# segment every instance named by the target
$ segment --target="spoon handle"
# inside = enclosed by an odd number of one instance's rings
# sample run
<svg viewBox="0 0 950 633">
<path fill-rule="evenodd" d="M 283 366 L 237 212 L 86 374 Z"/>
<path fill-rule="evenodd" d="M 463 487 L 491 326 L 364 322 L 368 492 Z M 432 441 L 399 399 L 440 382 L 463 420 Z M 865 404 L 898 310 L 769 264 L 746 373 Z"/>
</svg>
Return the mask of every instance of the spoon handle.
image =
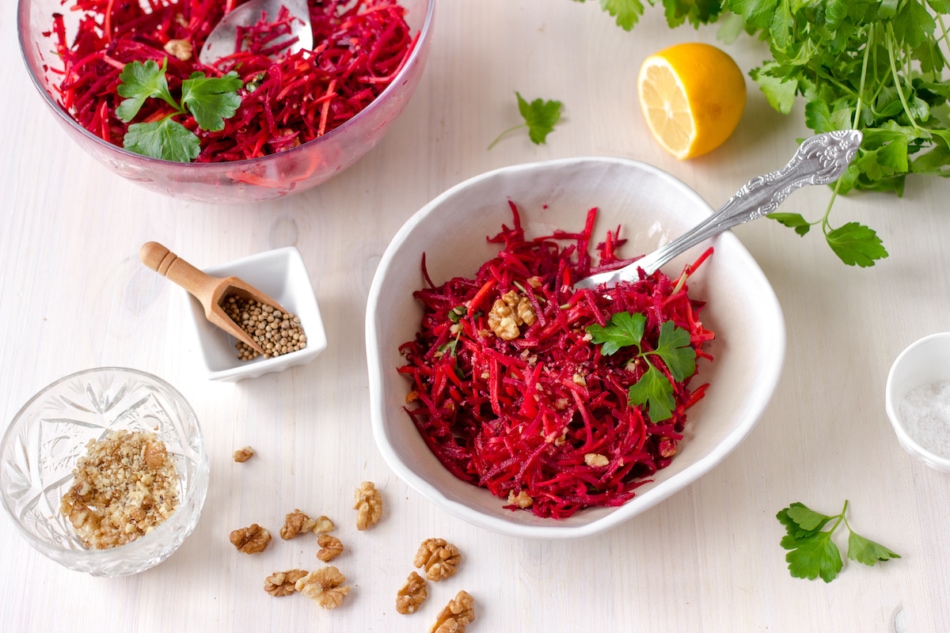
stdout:
<svg viewBox="0 0 950 633">
<path fill-rule="evenodd" d="M 779 170 L 754 178 L 741 187 L 717 212 L 678 238 L 622 269 L 596 275 L 581 281 L 575 286 L 590 288 L 603 283 L 613 283 L 636 279 L 640 267 L 649 275 L 683 252 L 711 237 L 740 224 L 757 219 L 776 210 L 793 191 L 804 186 L 831 183 L 841 175 L 854 157 L 861 143 L 862 133 L 856 130 L 826 132 L 805 139 L 786 166 Z"/>
<path fill-rule="evenodd" d="M 219 280 L 196 268 L 161 244 L 156 242 L 147 242 L 140 249 L 139 256 L 144 265 L 169 279 L 186 290 L 198 299 L 207 310 L 213 292 Z"/>
</svg>

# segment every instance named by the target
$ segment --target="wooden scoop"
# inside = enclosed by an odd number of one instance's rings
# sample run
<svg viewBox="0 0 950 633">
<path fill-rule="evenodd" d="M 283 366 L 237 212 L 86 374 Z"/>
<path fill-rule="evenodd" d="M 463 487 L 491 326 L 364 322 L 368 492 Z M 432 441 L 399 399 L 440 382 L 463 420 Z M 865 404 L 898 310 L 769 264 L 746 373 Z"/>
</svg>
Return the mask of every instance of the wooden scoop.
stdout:
<svg viewBox="0 0 950 633">
<path fill-rule="evenodd" d="M 259 290 L 236 277 L 218 278 L 203 272 L 179 257 L 161 244 L 154 242 L 148 242 L 141 247 L 139 255 L 142 262 L 149 268 L 164 276 L 186 290 L 198 300 L 204 308 L 206 317 L 209 322 L 263 355 L 264 351 L 254 339 L 225 313 L 221 305 L 228 297 L 233 295 L 271 306 L 285 314 L 288 312 L 277 302 Z"/>
</svg>

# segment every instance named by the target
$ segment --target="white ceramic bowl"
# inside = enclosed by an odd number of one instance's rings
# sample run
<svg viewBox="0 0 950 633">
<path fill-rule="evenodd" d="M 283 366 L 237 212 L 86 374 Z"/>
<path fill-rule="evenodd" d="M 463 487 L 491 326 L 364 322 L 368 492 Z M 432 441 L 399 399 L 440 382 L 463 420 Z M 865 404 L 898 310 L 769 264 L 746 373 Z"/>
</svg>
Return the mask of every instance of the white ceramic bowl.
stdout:
<svg viewBox="0 0 950 633">
<path fill-rule="evenodd" d="M 950 448 L 945 446 L 943 451 L 935 452 L 936 448 L 929 448 L 928 435 L 933 440 L 935 430 L 932 425 L 944 424 L 943 438 L 950 438 L 950 390 L 939 395 L 939 389 L 929 389 L 928 385 L 950 384 L 950 331 L 926 336 L 907 347 L 895 360 L 889 372 L 885 389 L 885 409 L 898 440 L 905 450 L 931 468 L 943 472 L 950 472 L 950 459 L 947 452 Z M 909 393 L 919 388 L 930 390 L 931 394 L 917 394 L 916 414 L 902 416 L 902 406 Z M 934 398 L 923 408 L 924 398 Z M 930 416 L 927 420 L 925 412 L 929 410 Z M 939 409 L 930 409 L 932 404 Z M 944 410 L 941 415 L 939 408 Z"/>
<path fill-rule="evenodd" d="M 674 238 L 710 214 L 712 210 L 693 190 L 663 171 L 635 161 L 606 158 L 578 158 L 509 167 L 478 176 L 447 190 L 416 213 L 398 232 L 381 259 L 368 299 L 366 330 L 372 424 L 378 448 L 391 468 L 414 489 L 452 514 L 499 533 L 521 537 L 570 538 L 593 535 L 628 520 L 690 484 L 717 465 L 752 429 L 770 400 L 780 374 L 785 350 L 784 318 L 773 291 L 759 267 L 733 234 L 725 233 L 711 241 L 717 251 L 690 280 L 691 297 L 707 300 L 702 323 L 717 334 L 708 350 L 717 360 L 702 367 L 702 379 L 711 383 L 704 399 L 690 409 L 686 435 L 675 458 L 622 507 L 589 508 L 565 520 L 541 519 L 529 513 L 505 510 L 503 500 L 450 474 L 429 451 L 404 409 L 409 382 L 395 371 L 403 362 L 397 346 L 414 337 L 423 311 L 411 294 L 424 285 L 419 263 L 423 254 L 435 284 L 457 275 L 473 276 L 478 266 L 498 252 L 497 245 L 486 244 L 485 237 L 497 234 L 503 223 L 511 225 L 510 200 L 518 205 L 528 238 L 549 233 L 553 228 L 581 231 L 588 208 L 600 207 L 595 242 L 620 224 L 629 240 L 621 254 L 628 256 L 645 253 Z M 701 245 L 664 268 L 675 275 L 706 246 Z"/>
<path fill-rule="evenodd" d="M 260 357 L 250 361 L 239 360 L 235 347 L 236 340 L 211 324 L 205 317 L 201 304 L 192 295 L 187 295 L 193 333 L 196 338 L 207 375 L 211 380 L 234 381 L 280 371 L 310 362 L 326 348 L 327 342 L 325 331 L 310 279 L 299 251 L 293 247 L 285 247 L 249 256 L 223 264 L 202 269 L 207 273 L 217 277 L 236 276 L 265 293 L 299 318 L 307 338 L 307 347 L 298 351 L 267 359 Z"/>
</svg>

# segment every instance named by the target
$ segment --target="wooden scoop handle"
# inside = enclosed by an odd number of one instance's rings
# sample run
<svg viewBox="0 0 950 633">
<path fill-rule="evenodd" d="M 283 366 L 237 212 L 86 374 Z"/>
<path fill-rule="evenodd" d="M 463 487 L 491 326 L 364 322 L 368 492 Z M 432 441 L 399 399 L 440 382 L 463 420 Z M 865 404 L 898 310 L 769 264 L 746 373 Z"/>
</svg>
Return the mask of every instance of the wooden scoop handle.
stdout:
<svg viewBox="0 0 950 633">
<path fill-rule="evenodd" d="M 147 242 L 141 247 L 139 255 L 142 262 L 149 268 L 159 273 L 183 288 L 193 295 L 207 308 L 214 292 L 221 280 L 211 276 L 198 269 L 179 257 L 162 244 L 155 242 Z"/>
</svg>

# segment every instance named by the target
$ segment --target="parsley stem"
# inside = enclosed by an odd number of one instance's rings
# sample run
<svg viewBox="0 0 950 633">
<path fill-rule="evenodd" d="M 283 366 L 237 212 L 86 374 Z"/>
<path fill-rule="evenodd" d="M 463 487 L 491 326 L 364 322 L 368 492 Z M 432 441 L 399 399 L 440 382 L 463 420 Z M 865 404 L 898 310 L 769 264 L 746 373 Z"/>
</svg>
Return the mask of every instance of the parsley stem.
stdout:
<svg viewBox="0 0 950 633">
<path fill-rule="evenodd" d="M 914 128 L 919 132 L 921 131 L 919 126 L 911 111 L 902 87 L 900 77 L 898 73 L 894 53 L 894 47 L 897 40 L 893 30 L 893 24 L 889 22 L 886 24 L 887 44 L 887 48 L 891 71 L 895 86 L 895 88 L 905 112 Z"/>
<path fill-rule="evenodd" d="M 520 124 L 509 128 L 500 133 L 490 144 L 487 149 L 490 150 L 505 136 L 511 132 L 519 129 L 528 127 L 528 124 Z"/>
</svg>

